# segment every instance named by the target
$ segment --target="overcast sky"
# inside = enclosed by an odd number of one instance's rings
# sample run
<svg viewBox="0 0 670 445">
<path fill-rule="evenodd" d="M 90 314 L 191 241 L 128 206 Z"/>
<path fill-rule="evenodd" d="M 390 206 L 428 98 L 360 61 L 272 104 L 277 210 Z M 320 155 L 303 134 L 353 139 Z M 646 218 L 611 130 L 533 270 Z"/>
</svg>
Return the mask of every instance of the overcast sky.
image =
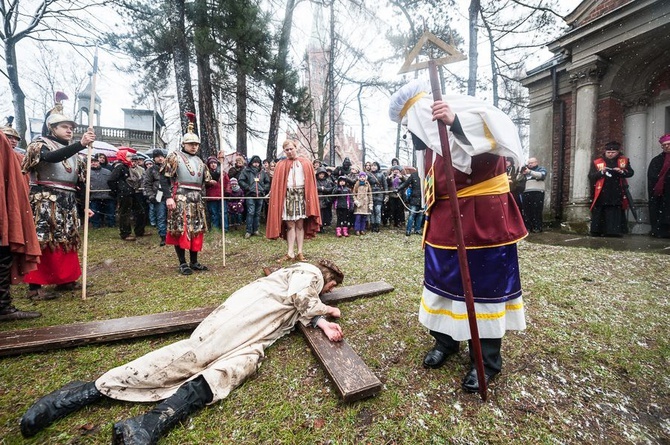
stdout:
<svg viewBox="0 0 670 445">
<path fill-rule="evenodd" d="M 116 70 L 114 64 L 119 60 L 101 52 L 99 76 L 97 82 L 97 91 L 102 100 L 101 125 L 109 127 L 123 127 L 123 115 L 122 108 L 135 108 L 130 87 L 133 80 L 132 76 Z M 366 120 L 366 143 L 368 147 L 368 159 L 388 163 L 395 153 L 395 140 L 396 128 L 387 117 L 388 94 L 377 93 L 373 95 L 368 94 L 364 101 Z M 375 12 L 379 21 L 379 25 L 373 25 L 370 20 L 362 27 L 360 23 L 351 28 L 352 20 L 347 11 L 337 12 L 337 26 L 343 27 L 342 33 L 356 40 L 359 45 L 371 53 L 370 58 L 373 59 L 381 52 L 389 51 L 383 36 L 389 27 L 395 28 L 404 24 L 395 23 L 389 10 L 382 9 Z M 312 33 L 313 27 L 312 19 L 314 15 L 313 6 L 310 2 L 300 2 L 296 8 L 292 36 L 293 41 L 291 58 L 295 63 L 299 63 Z M 360 142 L 361 129 L 357 102 L 353 100 L 344 115 L 344 119 L 349 128 L 348 132 L 354 132 Z M 544 49 L 528 56 L 527 69 L 533 68 L 552 55 Z M 480 34 L 480 70 L 484 72 L 488 70 L 488 47 Z M 265 140 L 249 140 L 249 154 L 265 155 Z M 459 0 L 459 6 L 454 13 L 466 27 L 467 19 L 466 15 L 469 0 Z M 175 123 L 177 110 L 172 110 L 173 116 L 166 116 L 166 121 L 174 123 L 167 137 L 177 141 L 179 130 Z M 559 7 L 562 14 L 570 13 L 580 2 L 576 0 L 562 0 Z M 30 57 L 32 44 L 30 40 L 25 40 L 20 43 L 19 57 Z M 224 134 L 224 150 L 228 152 L 233 151 L 235 136 L 234 132 Z M 396 74 L 400 66 L 389 65 L 382 74 L 387 79 L 403 79 Z M 355 99 L 355 89 L 344 89 L 341 93 L 341 101 Z M 449 66 L 456 71 L 466 74 L 468 61 L 464 61 Z M 4 116 L 13 113 L 10 100 L 5 100 L 0 107 Z M 29 70 L 21 69 L 22 87 L 26 87 L 25 77 L 30 75 Z M 324 28 L 328 28 L 328 13 L 323 12 Z M 1 92 L 8 93 L 6 79 L 0 86 Z M 279 143 L 281 144 L 287 123 L 283 123 Z M 276 17 L 276 21 L 281 21 L 283 14 L 281 9 Z M 463 28 L 460 33 L 467 39 L 467 28 Z M 136 108 L 151 108 L 151 104 L 142 104 Z M 262 123 L 261 128 L 265 129 L 267 125 Z M 72 93 L 65 88 L 66 93 Z M 30 91 L 25 92 L 30 97 Z"/>
</svg>

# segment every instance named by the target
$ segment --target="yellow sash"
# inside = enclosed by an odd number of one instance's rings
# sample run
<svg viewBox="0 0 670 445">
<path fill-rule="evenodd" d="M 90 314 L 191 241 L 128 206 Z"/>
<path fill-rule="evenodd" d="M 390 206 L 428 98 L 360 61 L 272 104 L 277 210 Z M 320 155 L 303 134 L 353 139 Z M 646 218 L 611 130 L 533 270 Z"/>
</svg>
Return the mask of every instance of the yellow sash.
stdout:
<svg viewBox="0 0 670 445">
<path fill-rule="evenodd" d="M 457 197 L 460 198 L 475 196 L 492 195 L 498 195 L 505 194 L 510 192 L 509 182 L 506 172 L 477 184 L 461 189 L 457 191 Z M 449 199 L 448 195 L 438 197 L 439 200 Z"/>
</svg>

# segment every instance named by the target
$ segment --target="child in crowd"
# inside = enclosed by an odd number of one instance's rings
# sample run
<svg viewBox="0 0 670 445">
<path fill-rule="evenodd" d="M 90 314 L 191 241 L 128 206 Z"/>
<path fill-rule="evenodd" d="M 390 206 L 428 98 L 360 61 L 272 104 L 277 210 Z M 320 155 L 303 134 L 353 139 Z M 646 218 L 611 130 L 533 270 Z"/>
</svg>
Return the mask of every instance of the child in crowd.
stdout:
<svg viewBox="0 0 670 445">
<path fill-rule="evenodd" d="M 230 178 L 230 192 L 226 195 L 231 198 L 226 200 L 228 210 L 229 224 L 235 229 L 244 222 L 243 213 L 244 215 L 244 192 L 239 185 L 237 178 Z"/>
<path fill-rule="evenodd" d="M 316 170 L 316 178 L 317 190 L 319 197 L 319 202 L 322 221 L 322 225 L 319 232 L 323 232 L 325 228 L 331 226 L 332 216 L 332 197 L 330 196 L 335 186 L 327 171 L 324 167 L 318 167 Z M 314 161 L 316 164 L 317 160 Z"/>
<path fill-rule="evenodd" d="M 354 229 L 357 236 L 365 234 L 368 216 L 371 214 L 373 201 L 372 200 L 371 186 L 370 185 L 367 178 L 367 173 L 360 171 L 358 180 L 354 186 L 353 194 L 354 200 L 354 214 L 355 216 Z"/>
<path fill-rule="evenodd" d="M 348 218 L 349 212 L 353 205 L 351 197 L 351 191 L 347 185 L 347 178 L 343 176 L 338 177 L 337 186 L 333 189 L 334 201 L 334 206 L 336 210 L 337 219 L 336 236 L 339 237 L 343 236 L 347 237 L 349 236 L 348 229 Z"/>
</svg>

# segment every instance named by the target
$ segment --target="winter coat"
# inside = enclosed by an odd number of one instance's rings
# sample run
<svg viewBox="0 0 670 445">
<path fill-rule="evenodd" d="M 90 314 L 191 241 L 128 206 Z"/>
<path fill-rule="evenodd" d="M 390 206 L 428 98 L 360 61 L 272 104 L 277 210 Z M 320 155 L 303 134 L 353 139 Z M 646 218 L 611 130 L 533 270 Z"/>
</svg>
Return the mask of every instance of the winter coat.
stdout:
<svg viewBox="0 0 670 445">
<path fill-rule="evenodd" d="M 388 185 L 386 175 L 380 171 L 376 172 L 370 173 L 368 175 L 368 180 L 372 188 L 373 196 L 373 201 L 375 205 L 383 203 L 386 193 L 380 193 L 388 191 Z"/>
<path fill-rule="evenodd" d="M 331 177 L 327 176 L 327 171 L 324 167 L 319 167 L 316 172 L 316 178 L 317 190 L 319 197 L 320 208 L 326 208 L 332 204 L 333 198 L 329 196 L 321 198 L 321 195 L 331 195 L 335 185 Z M 319 179 L 319 173 L 326 173 L 325 179 Z"/>
<path fill-rule="evenodd" d="M 351 209 L 353 206 L 353 200 L 351 196 L 351 190 L 346 186 L 340 187 L 338 184 L 333 190 L 333 195 L 339 195 L 334 197 L 334 204 L 333 204 L 336 209 Z"/>
<path fill-rule="evenodd" d="M 231 188 L 230 191 L 226 191 L 225 194 L 226 197 L 235 198 L 240 198 L 238 199 L 227 199 L 226 201 L 228 208 L 229 213 L 234 214 L 244 214 L 244 191 L 238 186 L 235 190 Z"/>
<path fill-rule="evenodd" d="M 410 206 L 422 206 L 422 195 L 421 184 L 420 179 L 417 172 L 413 172 L 399 187 L 398 190 L 401 192 L 401 196 L 406 196 L 405 192 L 404 194 L 405 189 L 410 189 L 411 193 L 407 201 Z"/>
<path fill-rule="evenodd" d="M 373 202 L 372 197 L 371 188 L 370 184 L 366 180 L 362 186 L 360 183 L 360 181 L 355 184 L 353 193 L 354 203 L 354 214 L 360 214 L 367 215 L 371 214 Z"/>
<path fill-rule="evenodd" d="M 165 202 L 171 195 L 171 188 L 170 179 L 160 172 L 162 165 L 155 164 L 146 170 L 144 177 L 143 184 L 144 194 L 151 202 L 155 201 L 159 190 L 163 191 L 162 192 L 161 202 Z"/>
<path fill-rule="evenodd" d="M 111 171 L 104 168 L 96 168 L 98 169 L 91 168 L 90 181 L 90 200 L 96 200 L 111 199 L 111 196 L 108 190 L 109 188 L 108 181 L 111 175 Z"/>
<path fill-rule="evenodd" d="M 254 159 L 253 156 L 247 167 L 242 171 L 237 179 L 241 188 L 243 189 L 246 197 L 265 197 L 270 191 L 270 180 L 268 175 L 260 166 L 256 168 L 251 165 Z M 260 164 L 260 158 L 258 160 Z"/>
<path fill-rule="evenodd" d="M 108 180 L 108 185 L 111 191 L 111 195 L 115 198 L 124 198 L 133 195 L 135 192 L 131 185 L 127 181 L 130 175 L 130 168 L 121 162 L 118 162 L 114 167 Z"/>
</svg>

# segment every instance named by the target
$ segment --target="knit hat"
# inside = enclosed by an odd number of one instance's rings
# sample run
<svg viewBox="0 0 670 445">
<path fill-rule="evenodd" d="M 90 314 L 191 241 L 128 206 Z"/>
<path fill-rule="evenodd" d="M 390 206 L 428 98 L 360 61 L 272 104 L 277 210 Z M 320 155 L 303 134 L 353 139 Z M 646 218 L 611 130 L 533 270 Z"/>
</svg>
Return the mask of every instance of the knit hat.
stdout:
<svg viewBox="0 0 670 445">
<path fill-rule="evenodd" d="M 670 133 L 665 135 L 661 137 L 660 136 L 659 142 L 660 144 L 664 144 L 665 143 L 670 142 Z"/>
<path fill-rule="evenodd" d="M 367 173 L 363 172 L 360 172 L 359 175 L 359 177 L 362 177 L 367 178 Z"/>
<path fill-rule="evenodd" d="M 216 157 L 212 156 L 211 156 L 207 158 L 206 164 L 208 164 L 208 165 L 212 162 L 214 162 L 218 164 L 218 159 Z"/>
<path fill-rule="evenodd" d="M 236 185 L 238 184 L 238 180 L 235 178 L 230 178 L 230 183 L 232 187 L 232 185 Z"/>
</svg>

